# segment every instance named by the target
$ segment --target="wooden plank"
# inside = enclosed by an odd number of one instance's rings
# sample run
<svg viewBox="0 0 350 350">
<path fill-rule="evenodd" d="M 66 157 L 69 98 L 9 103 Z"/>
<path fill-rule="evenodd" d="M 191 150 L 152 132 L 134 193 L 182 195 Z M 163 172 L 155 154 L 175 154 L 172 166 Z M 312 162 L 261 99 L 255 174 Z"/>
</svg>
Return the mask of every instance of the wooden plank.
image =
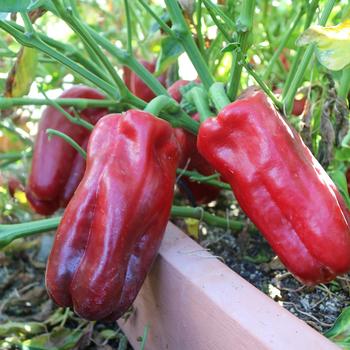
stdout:
<svg viewBox="0 0 350 350">
<path fill-rule="evenodd" d="M 137 339 L 143 334 L 145 326 L 149 326 L 146 349 L 161 350 L 231 350 L 252 349 L 300 350 L 305 349 L 330 350 L 339 348 L 257 289 L 210 254 L 171 223 L 169 223 L 158 257 L 134 304 L 135 312 L 125 321 L 121 319 L 118 323 L 125 333 L 136 350 L 141 346 Z"/>
</svg>

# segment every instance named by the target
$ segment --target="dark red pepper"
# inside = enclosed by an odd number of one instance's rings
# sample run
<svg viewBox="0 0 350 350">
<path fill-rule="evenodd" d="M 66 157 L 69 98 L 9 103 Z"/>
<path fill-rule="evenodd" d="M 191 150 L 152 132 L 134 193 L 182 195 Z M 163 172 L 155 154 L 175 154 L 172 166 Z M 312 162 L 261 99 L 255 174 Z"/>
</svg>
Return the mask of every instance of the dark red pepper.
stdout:
<svg viewBox="0 0 350 350">
<path fill-rule="evenodd" d="M 147 102 L 151 101 L 151 100 L 157 96 L 153 92 L 135 73 L 131 71 L 128 67 L 124 66 L 123 68 L 124 74 L 123 78 L 126 85 L 131 92 L 136 96 Z M 150 62 L 143 60 L 139 61 L 146 69 L 152 73 L 156 72 L 155 71 L 156 65 L 156 60 Z M 158 81 L 164 86 L 166 85 L 166 72 L 158 77 Z"/>
<path fill-rule="evenodd" d="M 181 150 L 181 156 L 179 164 L 179 168 L 185 168 L 186 170 L 195 171 L 207 176 L 213 175 L 215 171 L 211 165 L 200 155 L 197 149 L 197 137 L 194 135 L 183 129 L 177 128 L 175 131 Z M 194 203 L 192 204 L 203 204 L 208 203 L 216 199 L 220 193 L 220 189 L 217 187 L 202 183 L 190 180 L 187 176 L 181 176 L 182 183 L 179 186 L 182 193 L 185 193 Z M 182 98 L 180 88 L 187 85 L 190 82 L 186 80 L 179 80 L 168 88 L 169 95 L 178 102 L 180 102 Z M 199 116 L 197 113 L 192 116 L 193 120 L 199 121 Z"/>
<path fill-rule="evenodd" d="M 71 308 L 82 317 L 91 320 L 107 319 L 116 320 L 126 312 L 136 297 L 156 255 L 167 224 L 172 203 L 175 179 L 179 153 L 177 141 L 170 124 L 143 111 L 130 110 L 123 114 L 114 114 L 106 116 L 99 121 L 92 132 L 88 146 L 86 171 L 79 186 L 65 211 L 56 235 L 54 243 L 48 262 L 46 276 L 46 283 L 49 294 L 58 305 Z"/>
<path fill-rule="evenodd" d="M 216 118 L 210 118 L 201 125 L 198 136 L 198 148 L 200 152 L 230 184 L 237 200 L 243 210 L 263 234 L 287 268 L 299 279 L 306 284 L 314 284 L 328 281 L 350 270 L 350 235 L 349 216 L 343 199 L 330 178 L 311 153 L 295 130 L 287 124 L 263 93 L 259 92 L 250 92 L 242 98 L 224 108 Z"/>
<path fill-rule="evenodd" d="M 65 207 L 69 201 L 80 181 L 83 175 L 85 167 L 85 162 L 81 155 L 70 145 L 65 141 L 58 137 L 53 137 L 49 139 L 45 131 L 49 128 L 55 129 L 68 135 L 84 148 L 86 145 L 90 132 L 82 126 L 71 123 L 63 114 L 53 107 L 49 106 L 44 111 L 39 123 L 39 127 L 35 142 L 31 169 L 26 192 L 27 197 L 31 205 L 36 212 L 45 215 L 50 215 L 60 207 Z M 89 87 L 81 86 L 75 86 L 62 94 L 59 98 L 71 98 L 104 99 L 105 97 L 97 91 Z M 93 124 L 109 111 L 105 108 L 88 108 L 80 111 L 80 117 Z"/>
</svg>

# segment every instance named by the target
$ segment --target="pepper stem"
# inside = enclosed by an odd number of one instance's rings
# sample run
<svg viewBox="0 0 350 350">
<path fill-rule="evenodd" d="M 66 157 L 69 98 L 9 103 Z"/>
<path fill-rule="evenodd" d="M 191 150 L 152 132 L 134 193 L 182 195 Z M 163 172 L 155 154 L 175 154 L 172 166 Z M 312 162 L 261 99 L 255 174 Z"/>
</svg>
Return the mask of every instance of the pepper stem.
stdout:
<svg viewBox="0 0 350 350">
<path fill-rule="evenodd" d="M 223 108 L 231 103 L 229 99 L 226 94 L 224 84 L 222 83 L 215 83 L 210 87 L 209 92 L 210 96 L 218 112 L 222 110 Z"/>
<path fill-rule="evenodd" d="M 86 159 L 87 155 L 86 156 L 86 151 L 82 149 L 80 145 L 70 137 L 67 135 L 57 130 L 48 128 L 46 131 L 47 134 L 57 136 L 63 139 L 68 143 L 85 159 Z"/>
<path fill-rule="evenodd" d="M 195 105 L 197 110 L 199 112 L 200 118 L 201 123 L 213 115 L 213 113 L 210 109 L 209 106 L 208 97 L 207 93 L 202 90 L 202 89 L 198 87 L 194 87 L 189 91 L 187 96 L 190 98 Z"/>
<path fill-rule="evenodd" d="M 197 134 L 199 126 L 198 122 L 195 121 L 182 111 L 179 105 L 176 101 L 169 97 L 164 95 L 160 95 L 162 96 L 158 96 L 148 103 L 148 104 L 144 110 L 147 112 L 166 120 L 175 128 L 179 127 L 184 128 L 193 134 Z"/>
<path fill-rule="evenodd" d="M 40 233 L 43 233 L 51 230 L 55 230 L 58 226 L 62 217 L 55 217 L 47 219 L 21 223 L 19 224 L 4 224 L 0 225 L 0 248 L 2 248 L 9 244 L 16 239 L 25 237 Z"/>
<path fill-rule="evenodd" d="M 148 103 L 145 109 L 143 110 L 145 111 L 152 114 L 156 116 L 158 116 L 162 110 L 166 110 L 171 113 L 177 112 L 180 110 L 180 106 L 172 99 L 166 96 L 162 95 L 156 97 Z"/>
</svg>

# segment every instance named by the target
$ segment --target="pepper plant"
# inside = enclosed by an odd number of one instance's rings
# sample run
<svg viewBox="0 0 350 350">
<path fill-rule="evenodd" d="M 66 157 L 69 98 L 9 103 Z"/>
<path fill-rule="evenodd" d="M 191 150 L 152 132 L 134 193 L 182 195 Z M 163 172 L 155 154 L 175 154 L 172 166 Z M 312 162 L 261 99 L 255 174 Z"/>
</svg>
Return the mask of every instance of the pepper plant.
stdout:
<svg viewBox="0 0 350 350">
<path fill-rule="evenodd" d="M 165 0 L 163 6 L 144 1 L 109 1 L 110 10 L 122 9 L 125 14 L 121 18 L 89 1 L 79 4 L 72 0 L 24 1 L 3 1 L 0 5 L 0 30 L 11 46 L 2 41 L 2 57 L 17 57 L 17 67 L 9 75 L 4 96 L 0 98 L 0 107 L 3 112 L 25 106 L 46 106 L 35 143 L 16 155 L 8 153 L 1 154 L 0 166 L 6 168 L 23 157 L 33 157 L 27 191 L 28 200 L 38 213 L 51 215 L 60 207 L 67 208 L 62 216 L 11 225 L 0 225 L 0 246 L 4 246 L 19 238 L 58 228 L 53 254 L 59 257 L 73 247 L 81 253 L 90 250 L 88 243 L 78 247 L 65 236 L 82 236 L 81 227 L 72 227 L 72 221 L 81 219 L 96 239 L 99 224 L 106 219 L 91 209 L 96 201 L 104 204 L 103 213 L 113 208 L 110 221 L 132 203 L 138 216 L 147 216 L 156 211 L 142 202 L 143 196 L 153 204 L 160 198 L 166 198 L 164 215 L 158 215 L 160 224 L 143 222 L 157 238 L 147 259 L 149 267 L 153 259 L 169 216 L 199 219 L 211 225 L 239 231 L 246 227 L 251 231 L 258 230 L 240 219 L 227 219 L 200 205 L 216 199 L 221 189 L 233 191 L 239 205 L 268 240 L 287 267 L 302 281 L 309 284 L 325 282 L 349 270 L 350 222 L 346 207 L 350 202 L 345 175 L 350 158 L 349 147 L 348 96 L 350 85 L 349 59 L 333 65 L 338 47 L 329 49 L 325 38 L 335 31 L 341 36 L 347 24 L 341 24 L 347 8 L 337 5 L 335 0 L 309 0 L 277 8 L 265 1 L 251 0 L 214 2 L 209 0 L 185 1 Z M 61 291 L 56 289 L 61 277 L 52 257 L 48 270 L 49 292 L 58 304 L 73 306 L 79 314 L 90 319 L 120 316 L 132 302 L 148 270 L 141 271 L 135 260 L 140 259 L 144 235 L 136 238 L 128 252 L 122 275 L 133 273 L 142 275 L 137 281 L 137 288 L 119 281 L 118 310 L 111 310 L 107 300 L 105 310 L 90 310 L 81 300 L 82 279 Z M 95 95 L 65 93 L 57 99 L 49 99 L 45 92 L 62 85 L 62 80 L 41 81 L 42 98 L 25 97 L 35 76 L 28 74 L 20 89 L 15 84 L 20 78 L 20 68 L 29 61 L 35 67 L 55 65 L 73 77 L 73 83 L 87 85 Z M 104 146 L 111 141 L 111 150 L 119 141 L 128 137 L 136 158 L 138 146 L 148 163 L 143 164 L 147 181 L 143 182 L 133 173 L 127 147 L 120 141 L 120 167 L 131 176 L 140 193 L 134 194 L 132 188 L 122 204 L 107 191 L 127 189 L 128 181 L 116 181 L 121 175 L 107 166 L 114 153 Z M 177 145 L 179 154 L 174 157 L 174 171 L 160 167 L 159 184 L 148 184 L 148 171 L 153 161 L 146 149 L 150 143 L 158 153 L 162 142 Z M 115 277 L 115 267 L 109 265 L 108 255 L 114 256 L 121 243 L 116 232 L 125 237 L 124 226 L 116 224 L 103 236 L 111 245 L 111 251 L 100 253 L 107 272 Z M 171 205 L 172 189 L 163 194 L 162 184 L 173 184 L 178 173 L 177 185 L 193 206 Z M 172 127 L 167 141 L 153 137 L 143 121 L 135 122 L 139 117 L 152 123 Z M 46 30 L 50 21 L 58 21 L 72 36 L 70 43 L 64 43 Z M 97 162 L 96 154 L 104 160 L 91 192 L 96 196 L 85 202 L 83 189 L 90 186 L 90 171 Z M 102 32 L 96 23 L 88 23 L 86 14 L 94 7 L 105 21 L 119 29 Z M 186 56 L 199 76 L 193 81 L 179 80 L 180 62 Z M 315 197 L 327 224 L 335 228 L 329 236 L 315 211 Z M 114 119 L 118 133 L 110 140 L 106 121 Z M 291 245 L 295 248 L 294 257 L 306 260 L 301 271 L 290 257 Z M 299 178 L 301 168 L 308 176 L 310 190 Z M 333 247 L 339 256 L 324 254 L 324 245 Z M 105 135 L 93 149 L 92 140 L 99 135 Z M 281 17 L 268 26 L 267 16 Z M 64 277 L 65 284 L 71 283 L 70 270 Z M 317 162 L 316 158 L 330 174 L 336 186 Z M 329 22 L 340 25 L 337 29 L 325 27 Z M 144 143 L 138 133 L 144 132 L 149 143 Z M 21 132 L 12 127 L 13 134 L 23 138 Z M 21 50 L 17 56 L 13 50 L 19 43 Z M 243 116 L 237 126 L 230 122 Z M 228 130 L 229 134 L 217 132 L 215 128 Z M 88 213 L 82 218 L 78 212 L 86 209 Z M 37 68 L 37 78 L 46 74 Z M 293 125 L 301 134 L 303 142 L 294 129 L 288 126 Z M 67 168 L 65 172 L 61 168 L 64 157 Z M 152 189 L 147 195 L 143 192 L 146 186 Z M 87 300 L 95 300 L 93 294 L 85 296 Z M 278 141 L 272 131 L 282 135 Z M 80 169 L 73 168 L 79 158 Z M 303 211 L 294 208 L 303 203 Z M 310 202 L 301 198 L 299 194 L 307 196 Z M 326 242 L 315 242 L 319 236 Z M 73 246 L 60 250 L 67 243 Z M 103 117 L 110 112 L 115 117 Z M 110 182 L 104 178 L 110 172 Z M 132 195 L 140 201 L 133 203 Z M 80 259 L 83 268 L 87 262 Z M 104 244 L 97 240 L 97 247 Z"/>
</svg>

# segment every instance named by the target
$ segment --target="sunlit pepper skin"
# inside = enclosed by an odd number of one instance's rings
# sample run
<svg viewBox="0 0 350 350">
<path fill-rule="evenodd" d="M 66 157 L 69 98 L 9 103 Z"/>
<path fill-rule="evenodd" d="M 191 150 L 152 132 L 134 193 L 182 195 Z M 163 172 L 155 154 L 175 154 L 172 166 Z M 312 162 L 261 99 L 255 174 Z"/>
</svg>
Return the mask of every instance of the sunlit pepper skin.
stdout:
<svg viewBox="0 0 350 350">
<path fill-rule="evenodd" d="M 53 107 L 49 106 L 44 111 L 39 124 L 38 133 L 36 137 L 32 162 L 26 193 L 28 200 L 35 211 L 44 215 L 49 215 L 56 211 L 59 207 L 65 207 L 73 194 L 83 175 L 85 167 L 85 161 L 79 153 L 70 145 L 64 140 L 56 136 L 49 138 L 45 131 L 49 128 L 55 129 L 68 135 L 84 148 L 86 148 L 88 138 L 90 133 L 86 128 L 72 123 L 61 113 Z M 63 93 L 60 98 L 104 99 L 105 97 L 97 91 L 89 87 L 81 86 L 75 86 Z M 93 124 L 109 112 L 106 108 L 88 108 L 80 111 L 80 117 Z"/>
<path fill-rule="evenodd" d="M 197 171 L 206 176 L 214 175 L 215 171 L 211 165 L 200 155 L 197 149 L 197 137 L 183 129 L 179 128 L 174 130 L 179 143 L 181 151 L 181 155 L 179 164 L 179 168 L 184 168 L 191 171 Z M 181 192 L 186 194 L 194 204 L 206 204 L 216 199 L 220 192 L 220 188 L 203 183 L 199 183 L 195 181 L 191 181 L 187 176 L 181 176 L 181 182 L 179 185 Z M 180 88 L 187 85 L 191 81 L 183 80 L 178 80 L 168 88 L 169 95 L 178 102 L 180 102 L 182 98 Z M 199 114 L 195 113 L 192 118 L 199 122 Z"/>
<path fill-rule="evenodd" d="M 124 75 L 123 73 L 123 78 L 126 85 L 133 94 L 138 97 L 147 102 L 151 101 L 156 96 L 150 88 L 144 83 L 140 77 L 139 77 L 127 67 L 125 65 L 123 68 Z M 146 69 L 152 73 L 154 73 L 156 68 L 156 60 L 150 62 L 143 60 L 139 61 Z M 158 77 L 158 81 L 164 86 L 166 85 L 166 72 Z"/>
<path fill-rule="evenodd" d="M 330 178 L 305 145 L 297 132 L 287 124 L 261 91 L 249 93 L 241 99 L 225 107 L 216 118 L 210 118 L 201 125 L 198 136 L 198 150 L 229 183 L 242 209 L 263 234 L 286 267 L 302 282 L 310 285 L 328 281 L 350 270 L 350 240 L 349 217 L 344 201 Z"/>
<path fill-rule="evenodd" d="M 72 307 L 77 314 L 86 319 L 93 320 L 105 319 L 116 320 L 126 312 L 136 297 L 156 255 L 167 224 L 172 203 L 176 171 L 179 155 L 178 144 L 170 124 L 143 111 L 130 110 L 123 114 L 115 114 L 107 115 L 98 122 L 91 135 L 88 146 L 86 172 L 67 208 L 57 231 L 53 247 L 49 257 L 46 275 L 46 283 L 49 294 L 58 305 L 65 307 Z"/>
</svg>

